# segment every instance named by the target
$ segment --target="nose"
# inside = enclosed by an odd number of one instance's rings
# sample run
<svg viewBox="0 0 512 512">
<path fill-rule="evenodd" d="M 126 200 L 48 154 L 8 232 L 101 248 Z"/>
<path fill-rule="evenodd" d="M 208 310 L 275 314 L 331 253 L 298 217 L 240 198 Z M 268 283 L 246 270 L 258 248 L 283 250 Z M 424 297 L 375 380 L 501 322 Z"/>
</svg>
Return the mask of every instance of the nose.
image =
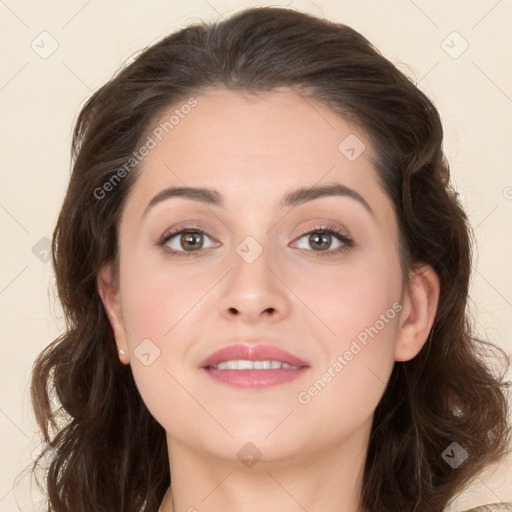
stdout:
<svg viewBox="0 0 512 512">
<path fill-rule="evenodd" d="M 253 324 L 264 319 L 275 321 L 281 320 L 289 314 L 290 305 L 289 290 L 284 279 L 280 275 L 279 266 L 269 251 L 265 250 L 253 261 L 245 259 L 236 252 L 233 261 L 233 267 L 226 277 L 218 304 L 219 306 L 220 314 L 231 321 L 235 319 L 244 323 Z"/>
</svg>

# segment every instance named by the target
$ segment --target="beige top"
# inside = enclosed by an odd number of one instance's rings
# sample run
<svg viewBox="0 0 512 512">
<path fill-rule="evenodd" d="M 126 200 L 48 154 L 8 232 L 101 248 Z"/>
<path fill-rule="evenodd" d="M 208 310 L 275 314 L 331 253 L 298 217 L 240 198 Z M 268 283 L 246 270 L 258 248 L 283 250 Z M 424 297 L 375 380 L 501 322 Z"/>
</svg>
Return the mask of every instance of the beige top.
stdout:
<svg viewBox="0 0 512 512">
<path fill-rule="evenodd" d="M 512 512 L 512 502 L 507 503 L 497 503 L 484 505 L 464 511 L 462 512 Z M 160 507 L 158 512 L 162 512 Z"/>
<path fill-rule="evenodd" d="M 512 512 L 512 502 L 502 502 L 500 503 L 495 503 L 479 506 L 462 512 Z M 163 503 L 168 499 L 169 489 L 164 497 Z M 158 512 L 162 512 L 160 507 Z"/>
<path fill-rule="evenodd" d="M 512 512 L 512 502 L 504 503 L 496 503 L 483 505 L 463 512 Z"/>
</svg>

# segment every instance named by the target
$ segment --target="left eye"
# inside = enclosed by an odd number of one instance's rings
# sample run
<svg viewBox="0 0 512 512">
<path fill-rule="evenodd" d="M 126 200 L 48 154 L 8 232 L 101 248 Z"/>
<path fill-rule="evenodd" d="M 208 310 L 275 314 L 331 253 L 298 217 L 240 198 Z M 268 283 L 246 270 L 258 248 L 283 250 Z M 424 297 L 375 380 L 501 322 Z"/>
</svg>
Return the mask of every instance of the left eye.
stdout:
<svg viewBox="0 0 512 512">
<path fill-rule="evenodd" d="M 329 254 L 336 253 L 351 248 L 353 245 L 353 241 L 336 228 L 329 226 L 324 227 L 318 227 L 308 232 L 301 235 L 299 239 L 299 248 L 302 249 L 308 249 L 308 246 L 304 247 L 300 242 L 304 238 L 307 244 L 317 253 L 321 253 L 323 252 Z M 339 241 L 335 247 L 330 247 L 334 239 Z"/>
</svg>

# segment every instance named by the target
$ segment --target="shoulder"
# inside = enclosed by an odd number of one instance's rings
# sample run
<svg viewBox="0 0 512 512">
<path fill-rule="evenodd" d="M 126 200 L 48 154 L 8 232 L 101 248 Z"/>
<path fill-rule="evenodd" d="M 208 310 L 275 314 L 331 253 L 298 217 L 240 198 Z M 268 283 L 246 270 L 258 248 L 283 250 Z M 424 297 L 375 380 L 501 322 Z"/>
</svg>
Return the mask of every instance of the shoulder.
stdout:
<svg viewBox="0 0 512 512">
<path fill-rule="evenodd" d="M 512 512 L 512 502 L 503 503 L 496 503 L 484 505 L 464 511 L 462 512 Z"/>
</svg>

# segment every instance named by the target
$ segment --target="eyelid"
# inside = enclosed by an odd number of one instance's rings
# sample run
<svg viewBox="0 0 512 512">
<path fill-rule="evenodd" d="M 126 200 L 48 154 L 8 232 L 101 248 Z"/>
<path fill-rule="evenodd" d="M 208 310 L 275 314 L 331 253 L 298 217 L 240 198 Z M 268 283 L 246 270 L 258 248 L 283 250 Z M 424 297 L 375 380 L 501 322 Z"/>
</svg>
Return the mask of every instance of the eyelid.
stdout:
<svg viewBox="0 0 512 512">
<path fill-rule="evenodd" d="M 345 228 L 339 227 L 331 222 L 324 221 L 326 222 L 319 221 L 314 226 L 307 228 L 302 228 L 298 237 L 299 238 L 307 234 L 310 234 L 319 231 L 334 232 L 346 238 L 351 238 L 348 232 Z"/>
<path fill-rule="evenodd" d="M 197 232 L 202 234 L 217 242 L 213 236 L 209 234 L 210 229 L 203 226 L 186 223 L 182 226 L 179 224 L 167 230 L 159 237 L 158 241 L 158 245 L 165 245 L 169 240 L 177 235 L 187 231 L 193 232 Z"/>
</svg>

